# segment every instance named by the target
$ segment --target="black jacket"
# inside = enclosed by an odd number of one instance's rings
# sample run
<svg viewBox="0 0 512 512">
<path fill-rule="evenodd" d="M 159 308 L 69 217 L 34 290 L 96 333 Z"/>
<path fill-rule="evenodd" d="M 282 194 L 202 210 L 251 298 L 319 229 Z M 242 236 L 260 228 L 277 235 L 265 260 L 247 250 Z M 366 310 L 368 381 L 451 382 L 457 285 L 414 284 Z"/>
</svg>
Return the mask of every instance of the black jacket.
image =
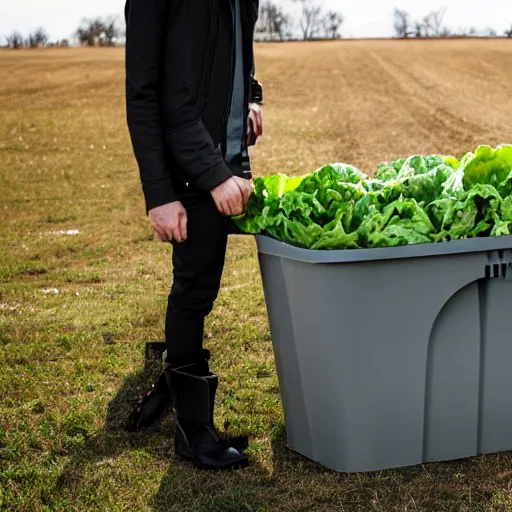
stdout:
<svg viewBox="0 0 512 512">
<path fill-rule="evenodd" d="M 147 211 L 157 206 L 177 200 L 186 187 L 208 192 L 235 174 L 242 175 L 242 166 L 247 170 L 248 160 L 228 167 L 223 158 L 233 76 L 232 44 L 234 40 L 231 0 L 127 0 L 125 14 L 127 27 L 126 38 L 126 84 L 127 120 L 134 151 L 139 167 Z M 258 16 L 258 0 L 241 0 L 246 102 L 262 102 L 262 89 L 254 77 L 253 41 L 254 26 Z M 247 124 L 248 108 L 244 119 Z"/>
</svg>

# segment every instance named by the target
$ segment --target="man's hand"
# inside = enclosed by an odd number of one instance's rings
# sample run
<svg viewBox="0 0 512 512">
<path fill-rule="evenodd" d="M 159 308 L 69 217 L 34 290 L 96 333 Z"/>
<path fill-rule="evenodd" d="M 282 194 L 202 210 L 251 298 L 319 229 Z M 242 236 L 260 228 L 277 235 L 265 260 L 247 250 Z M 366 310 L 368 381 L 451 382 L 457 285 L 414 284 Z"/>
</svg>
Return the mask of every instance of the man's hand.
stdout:
<svg viewBox="0 0 512 512">
<path fill-rule="evenodd" d="M 232 217 L 243 213 L 251 195 L 253 189 L 252 182 L 246 179 L 241 178 L 237 176 L 234 176 L 223 183 L 211 191 L 212 196 L 219 212 L 224 215 Z"/>
<path fill-rule="evenodd" d="M 235 179 L 238 185 L 241 190 L 243 198 L 243 209 L 242 214 L 245 209 L 248 203 L 253 191 L 253 184 L 251 180 L 246 179 L 235 176 Z"/>
<path fill-rule="evenodd" d="M 182 244 L 187 238 L 187 213 L 181 202 L 175 201 L 152 209 L 147 213 L 152 226 L 155 231 L 156 238 L 163 242 L 170 242 L 175 241 Z"/>
<path fill-rule="evenodd" d="M 257 139 L 263 134 L 263 122 L 262 113 L 260 105 L 254 103 L 250 103 L 249 106 L 248 129 L 248 145 L 252 145 L 256 143 Z"/>
</svg>

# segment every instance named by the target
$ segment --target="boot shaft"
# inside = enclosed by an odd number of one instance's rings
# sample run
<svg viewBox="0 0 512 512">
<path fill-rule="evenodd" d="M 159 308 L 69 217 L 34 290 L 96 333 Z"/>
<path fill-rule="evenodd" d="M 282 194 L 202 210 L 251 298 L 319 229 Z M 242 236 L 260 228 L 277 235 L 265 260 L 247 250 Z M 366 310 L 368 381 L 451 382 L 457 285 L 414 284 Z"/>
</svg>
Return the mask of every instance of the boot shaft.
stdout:
<svg viewBox="0 0 512 512">
<path fill-rule="evenodd" d="M 165 370 L 175 403 L 178 419 L 178 421 L 207 425 L 213 425 L 214 409 L 215 397 L 218 384 L 218 377 L 210 371 L 207 359 L 197 363 L 177 368 Z"/>
</svg>

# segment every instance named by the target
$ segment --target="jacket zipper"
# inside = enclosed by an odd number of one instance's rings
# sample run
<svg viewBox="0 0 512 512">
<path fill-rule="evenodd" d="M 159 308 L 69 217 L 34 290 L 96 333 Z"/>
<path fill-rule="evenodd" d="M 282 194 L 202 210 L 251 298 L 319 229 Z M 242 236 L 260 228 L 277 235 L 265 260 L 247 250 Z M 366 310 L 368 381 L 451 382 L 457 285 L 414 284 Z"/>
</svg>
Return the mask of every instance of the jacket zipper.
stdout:
<svg viewBox="0 0 512 512">
<path fill-rule="evenodd" d="M 210 82 L 212 71 L 212 64 L 217 44 L 218 32 L 218 19 L 216 7 L 217 7 L 216 0 L 212 0 L 212 20 L 210 30 L 210 42 L 205 66 L 203 72 L 202 80 L 200 88 L 198 100 L 194 117 L 197 118 L 200 107 L 203 108 Z"/>
</svg>

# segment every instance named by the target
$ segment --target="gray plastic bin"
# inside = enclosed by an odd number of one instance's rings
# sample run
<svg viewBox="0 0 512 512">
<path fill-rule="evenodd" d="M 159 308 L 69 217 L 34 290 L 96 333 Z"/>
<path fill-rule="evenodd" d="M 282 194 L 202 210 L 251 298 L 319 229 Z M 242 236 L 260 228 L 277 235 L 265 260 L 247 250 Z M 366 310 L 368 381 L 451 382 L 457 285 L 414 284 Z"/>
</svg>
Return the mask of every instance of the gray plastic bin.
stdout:
<svg viewBox="0 0 512 512">
<path fill-rule="evenodd" d="M 287 428 L 288 446 L 293 450 L 329 468 L 345 472 L 361 472 L 471 456 L 512 449 L 512 237 L 488 238 L 394 248 L 336 251 L 313 251 L 296 248 L 264 236 L 257 236 L 259 259 Z"/>
</svg>

